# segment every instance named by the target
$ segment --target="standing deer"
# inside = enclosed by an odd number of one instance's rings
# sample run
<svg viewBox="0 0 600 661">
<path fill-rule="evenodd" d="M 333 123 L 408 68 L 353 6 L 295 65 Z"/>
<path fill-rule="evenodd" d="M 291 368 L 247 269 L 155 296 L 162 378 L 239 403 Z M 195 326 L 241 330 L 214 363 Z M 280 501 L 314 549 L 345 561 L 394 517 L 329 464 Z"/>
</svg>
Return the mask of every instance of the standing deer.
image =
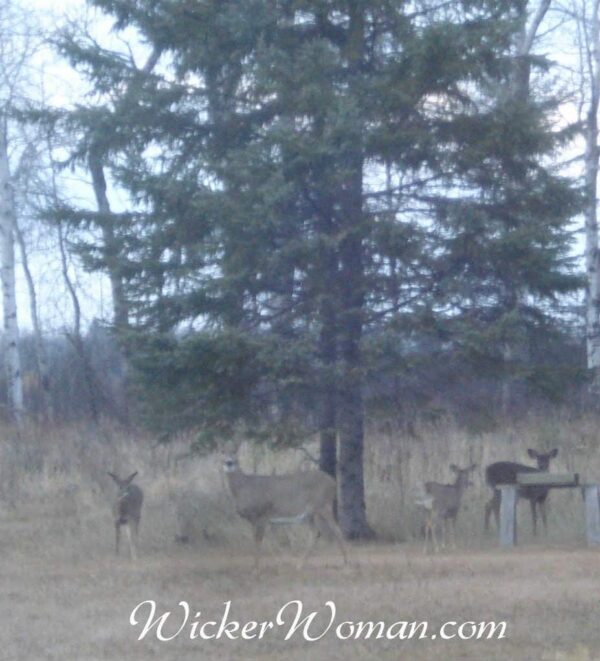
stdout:
<svg viewBox="0 0 600 661">
<path fill-rule="evenodd" d="M 428 548 L 428 540 L 430 536 L 435 551 L 439 550 L 436 537 L 435 528 L 438 521 L 442 523 L 442 547 L 446 546 L 448 525 L 451 524 L 453 546 L 456 547 L 456 522 L 458 513 L 460 509 L 463 492 L 470 484 L 469 475 L 478 465 L 472 464 L 466 468 L 460 468 L 454 464 L 450 464 L 450 470 L 456 474 L 455 482 L 451 484 L 443 484 L 435 482 L 425 482 L 425 494 L 417 499 L 416 503 L 427 511 L 425 526 L 425 540 L 424 553 Z"/>
<path fill-rule="evenodd" d="M 313 531 L 313 539 L 307 548 L 300 565 L 304 566 L 321 533 L 328 531 L 333 534 L 342 552 L 344 563 L 347 564 L 347 555 L 341 532 L 334 518 L 333 508 L 337 490 L 335 479 L 320 470 L 300 472 L 280 476 L 256 475 L 245 474 L 238 468 L 237 449 L 225 453 L 223 467 L 228 485 L 238 514 L 252 525 L 255 543 L 255 571 L 259 572 L 260 550 L 267 524 L 284 524 L 307 523 Z"/>
<path fill-rule="evenodd" d="M 131 558 L 135 560 L 137 556 L 134 541 L 132 538 L 131 527 L 132 525 L 136 544 L 137 542 L 143 497 L 143 493 L 140 487 L 131 483 L 137 474 L 137 470 L 124 480 L 110 472 L 108 474 L 118 486 L 119 489 L 117 499 L 113 507 L 116 538 L 116 555 L 119 555 L 120 533 L 121 526 L 125 526 L 125 530 L 129 545 Z"/>
<path fill-rule="evenodd" d="M 493 490 L 493 496 L 485 505 L 485 529 L 489 530 L 489 521 L 492 511 L 499 528 L 501 496 L 499 485 L 514 485 L 517 481 L 517 473 L 548 472 L 551 459 L 555 458 L 559 452 L 556 448 L 546 453 L 540 453 L 532 449 L 527 450 L 528 455 L 537 462 L 537 467 L 506 461 L 497 462 L 486 466 L 486 482 Z M 545 532 L 547 532 L 546 500 L 548 495 L 548 488 L 541 486 L 523 486 L 518 489 L 518 497 L 527 499 L 530 503 L 533 525 L 533 534 L 537 535 L 537 507 L 541 514 Z"/>
<path fill-rule="evenodd" d="M 420 492 L 415 494 L 414 495 L 414 501 L 418 508 L 419 508 L 425 512 L 425 521 L 421 529 L 425 539 L 423 553 L 426 553 L 428 549 L 428 542 L 431 537 L 433 548 L 437 551 L 439 547 L 437 542 L 435 520 L 435 514 L 433 509 L 434 503 L 434 497 L 424 492 Z"/>
</svg>

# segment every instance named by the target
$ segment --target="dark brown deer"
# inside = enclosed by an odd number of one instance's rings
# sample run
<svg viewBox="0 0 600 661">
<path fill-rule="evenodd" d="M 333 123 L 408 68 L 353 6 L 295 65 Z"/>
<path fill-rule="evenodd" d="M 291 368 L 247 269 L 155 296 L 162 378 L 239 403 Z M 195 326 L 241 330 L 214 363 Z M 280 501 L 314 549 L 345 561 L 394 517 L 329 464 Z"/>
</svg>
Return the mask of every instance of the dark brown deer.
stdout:
<svg viewBox="0 0 600 661">
<path fill-rule="evenodd" d="M 118 486 L 119 490 L 118 495 L 113 507 L 116 539 L 116 554 L 119 555 L 120 530 L 121 526 L 124 526 L 129 545 L 131 558 L 135 560 L 137 556 L 134 542 L 132 538 L 132 526 L 136 544 L 137 542 L 139 525 L 141 517 L 141 510 L 143 502 L 143 493 L 140 487 L 131 483 L 137 474 L 137 471 L 123 479 L 110 472 L 108 473 Z"/>
<path fill-rule="evenodd" d="M 531 458 L 536 460 L 537 467 L 506 461 L 497 462 L 486 466 L 486 482 L 493 490 L 493 496 L 485 505 L 485 529 L 489 530 L 489 520 L 493 511 L 497 526 L 499 526 L 500 513 L 501 493 L 499 486 L 504 485 L 513 485 L 517 483 L 517 473 L 545 472 L 549 470 L 550 461 L 558 455 L 558 448 L 546 453 L 541 453 L 529 448 L 527 452 Z M 518 489 L 518 497 L 529 500 L 531 509 L 534 535 L 537 535 L 537 511 L 539 508 L 545 532 L 547 530 L 546 501 L 548 494 L 548 488 L 543 486 L 523 486 Z"/>
</svg>

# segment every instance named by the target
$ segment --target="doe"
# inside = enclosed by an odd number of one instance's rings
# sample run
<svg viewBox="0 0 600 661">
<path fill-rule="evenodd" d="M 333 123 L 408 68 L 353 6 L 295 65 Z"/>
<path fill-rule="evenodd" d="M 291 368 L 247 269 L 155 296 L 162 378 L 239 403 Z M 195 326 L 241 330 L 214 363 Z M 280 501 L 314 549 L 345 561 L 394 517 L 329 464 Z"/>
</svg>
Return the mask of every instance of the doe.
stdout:
<svg viewBox="0 0 600 661">
<path fill-rule="evenodd" d="M 123 525 L 128 541 L 131 558 L 135 560 L 137 556 L 135 545 L 137 541 L 143 501 L 143 492 L 140 487 L 131 483 L 138 473 L 136 471 L 124 479 L 110 472 L 108 473 L 117 485 L 119 490 L 113 508 L 116 539 L 116 554 L 119 555 L 120 533 L 120 529 Z M 132 538 L 132 526 L 135 539 L 135 544 Z"/>
<path fill-rule="evenodd" d="M 428 540 L 430 536 L 435 550 L 439 550 L 436 537 L 435 528 L 437 522 L 442 522 L 442 546 L 445 547 L 447 539 L 447 530 L 450 524 L 452 528 L 452 545 L 456 548 L 456 520 L 461 506 L 462 496 L 465 489 L 472 484 L 469 479 L 469 475 L 478 465 L 472 464 L 466 468 L 461 468 L 452 463 L 449 469 L 457 475 L 453 484 L 443 484 L 431 481 L 425 483 L 425 489 L 426 495 L 416 502 L 428 512 L 425 524 L 425 542 L 424 553 L 428 548 Z"/>
<path fill-rule="evenodd" d="M 304 566 L 322 532 L 330 532 L 335 538 L 342 553 L 344 564 L 347 564 L 347 556 L 341 532 L 335 520 L 333 507 L 337 491 L 335 480 L 329 475 L 319 470 L 300 472 L 284 475 L 249 475 L 240 470 L 237 458 L 237 447 L 233 451 L 225 452 L 223 467 L 228 485 L 238 514 L 252 525 L 255 544 L 255 569 L 258 574 L 261 546 L 267 524 L 286 524 L 307 523 L 313 531 L 313 538 L 302 559 L 300 567 Z"/>
<path fill-rule="evenodd" d="M 558 448 L 546 453 L 541 453 L 531 449 L 527 450 L 529 457 L 536 460 L 536 467 L 508 461 L 495 462 L 486 467 L 486 482 L 493 490 L 492 498 L 485 504 L 485 529 L 489 530 L 489 520 L 492 512 L 499 528 L 501 496 L 500 485 L 516 485 L 518 473 L 545 472 L 549 470 L 550 461 L 558 455 Z M 533 526 L 533 534 L 537 535 L 537 508 L 540 512 L 545 532 L 547 532 L 546 502 L 549 489 L 543 486 L 523 486 L 518 489 L 517 496 L 529 500 L 530 504 Z"/>
</svg>

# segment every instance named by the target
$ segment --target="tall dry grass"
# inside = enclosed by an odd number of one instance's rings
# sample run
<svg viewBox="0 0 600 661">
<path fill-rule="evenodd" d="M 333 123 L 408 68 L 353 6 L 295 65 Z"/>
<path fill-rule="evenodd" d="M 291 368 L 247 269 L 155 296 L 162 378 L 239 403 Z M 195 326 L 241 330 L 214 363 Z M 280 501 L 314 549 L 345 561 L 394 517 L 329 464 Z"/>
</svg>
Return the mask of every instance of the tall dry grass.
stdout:
<svg viewBox="0 0 600 661">
<path fill-rule="evenodd" d="M 213 547 L 250 544 L 250 530 L 236 515 L 220 469 L 219 456 L 196 458 L 186 456 L 192 438 L 181 436 L 169 446 L 155 448 L 152 437 L 122 432 L 106 423 L 98 429 L 72 427 L 67 429 L 27 428 L 18 440 L 6 429 L 0 444 L 0 507 L 26 519 L 29 513 L 43 513 L 48 529 L 44 533 L 60 540 L 74 536 L 80 541 L 71 547 L 85 553 L 112 545 L 111 505 L 115 488 L 106 471 L 125 473 L 140 471 L 137 480 L 145 493 L 142 531 L 143 544 L 150 549 L 166 548 L 177 540 Z M 420 534 L 420 514 L 413 503 L 413 494 L 425 480 L 451 481 L 450 464 L 478 463 L 472 486 L 465 494 L 459 521 L 461 545 L 475 548 L 495 542 L 495 536 L 483 534 L 483 505 L 492 493 L 484 481 L 484 465 L 502 459 L 529 462 L 525 451 L 530 447 L 542 450 L 559 447 L 559 454 L 552 466 L 552 471 L 580 472 L 584 481 L 600 481 L 600 426 L 594 417 L 573 419 L 561 414 L 506 425 L 499 431 L 470 435 L 449 420 L 417 426 L 412 435 L 403 434 L 390 422 L 369 425 L 365 446 L 365 482 L 369 521 L 381 539 L 396 542 L 413 539 Z M 549 541 L 583 543 L 584 535 L 580 490 L 552 491 L 549 500 Z M 240 461 L 245 471 L 271 474 L 313 469 L 305 454 L 296 450 L 274 452 L 265 446 L 242 445 Z M 267 543 L 276 546 L 292 544 L 304 534 L 293 528 L 276 531 Z M 523 540 L 531 536 L 529 508 L 525 502 L 519 509 L 519 523 Z M 316 455 L 316 443 L 306 446 Z"/>
<path fill-rule="evenodd" d="M 580 470 L 588 480 L 600 478 L 598 423 L 593 419 L 570 420 L 557 415 L 551 419 L 535 419 L 483 435 L 468 435 L 450 422 L 417 428 L 414 436 L 401 433 L 390 424 L 371 425 L 366 442 L 366 477 L 368 517 L 383 543 L 350 547 L 350 566 L 343 571 L 335 548 L 320 549 L 303 573 L 294 567 L 307 539 L 302 526 L 281 527 L 266 537 L 264 570 L 259 579 L 253 575 L 250 528 L 236 515 L 222 478 L 219 456 L 185 459 L 191 438 L 178 438 L 171 447 L 152 449 L 153 438 L 123 433 L 107 424 L 101 428 L 27 429 L 18 440 L 5 429 L 0 436 L 0 572 L 4 594 L 0 602 L 0 657 L 10 659 L 174 659 L 304 659 L 310 656 L 321 659 L 435 659 L 592 659 L 600 647 L 598 594 L 600 581 L 596 551 L 572 548 L 583 543 L 581 495 L 576 491 L 551 493 L 549 544 L 531 545 L 528 508 L 521 506 L 522 547 L 511 553 L 495 549 L 495 536 L 483 536 L 483 505 L 489 495 L 481 469 L 475 476 L 475 486 L 467 492 L 459 523 L 462 549 L 423 557 L 420 544 L 394 544 L 417 536 L 420 523 L 410 495 L 423 479 L 450 480 L 449 464 L 486 463 L 498 459 L 525 460 L 527 447 L 559 447 L 559 458 L 553 470 Z M 140 642 L 128 619 L 133 606 L 152 597 L 162 609 L 174 609 L 183 598 L 207 615 L 217 615 L 229 598 L 239 621 L 269 619 L 289 599 L 301 599 L 309 609 L 321 608 L 327 600 L 334 599 L 343 617 L 353 620 L 428 620 L 434 627 L 445 621 L 508 620 L 511 632 L 503 641 L 407 641 L 405 646 L 384 640 L 341 642 L 332 637 L 315 645 L 273 637 L 263 641 L 215 641 L 202 645 L 183 636 L 168 644 L 151 639 Z M 110 508 L 116 492 L 107 470 L 125 474 L 137 469 L 145 494 L 138 562 L 114 558 L 114 532 Z M 245 445 L 240 458 L 244 470 L 267 473 L 313 468 L 300 451 L 277 452 Z M 185 536 L 191 544 L 176 544 Z"/>
</svg>

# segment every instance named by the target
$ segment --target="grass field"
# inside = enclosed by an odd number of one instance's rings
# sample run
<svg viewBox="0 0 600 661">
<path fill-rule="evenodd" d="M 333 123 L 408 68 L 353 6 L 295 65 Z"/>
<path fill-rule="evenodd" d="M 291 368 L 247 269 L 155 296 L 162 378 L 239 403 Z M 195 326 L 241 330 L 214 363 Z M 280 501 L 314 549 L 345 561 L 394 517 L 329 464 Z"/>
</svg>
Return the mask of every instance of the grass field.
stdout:
<svg viewBox="0 0 600 661">
<path fill-rule="evenodd" d="M 600 658 L 600 555 L 594 551 L 533 546 L 512 552 L 460 550 L 424 557 L 417 546 L 407 544 L 352 547 L 350 568 L 342 569 L 332 547 L 323 546 L 303 573 L 296 569 L 297 553 L 285 549 L 269 552 L 260 578 L 253 576 L 250 555 L 225 549 L 203 552 L 175 547 L 147 553 L 134 565 L 126 557 L 115 561 L 109 548 L 90 550 L 71 544 L 66 550 L 44 544 L 44 523 L 3 518 L 0 570 L 2 584 L 0 654 L 1 659 L 62 659 L 82 661 L 101 659 L 295 659 L 390 659 L 583 660 Z M 159 611 L 178 611 L 178 602 L 185 600 L 206 619 L 219 619 L 227 599 L 232 601 L 232 618 L 240 621 L 272 619 L 281 606 L 292 599 L 301 599 L 306 612 L 319 609 L 325 618 L 324 603 L 333 599 L 341 620 L 428 621 L 432 631 L 447 621 L 507 621 L 506 637 L 501 640 L 466 641 L 454 640 L 340 640 L 332 633 L 318 642 L 306 642 L 299 636 L 285 642 L 283 630 L 261 640 L 190 640 L 187 630 L 169 642 L 159 642 L 154 635 L 137 642 L 141 629 L 128 624 L 132 608 L 146 598 L 156 601 Z"/>
<path fill-rule="evenodd" d="M 285 659 L 379 659 L 573 660 L 600 659 L 600 551 L 584 548 L 581 497 L 577 492 L 551 494 L 549 536 L 532 539 L 527 503 L 520 506 L 520 547 L 507 553 L 497 549 L 495 537 L 482 531 L 483 505 L 489 494 L 479 473 L 466 497 L 459 525 L 459 548 L 423 557 L 410 490 L 421 479 L 449 479 L 448 462 L 484 464 L 496 458 L 524 458 L 525 447 L 548 448 L 561 441 L 557 470 L 582 470 L 600 477 L 599 427 L 589 422 L 578 429 L 541 427 L 495 437 L 463 437 L 456 431 L 444 429 L 444 444 L 436 432 L 415 441 L 370 437 L 366 468 L 368 515 L 379 535 L 378 543 L 350 546 L 350 566 L 343 569 L 334 545 L 322 544 L 302 572 L 296 566 L 308 536 L 299 526 L 269 534 L 264 546 L 263 571 L 258 579 L 253 573 L 250 528 L 236 516 L 222 479 L 217 456 L 174 466 L 173 455 L 150 455 L 147 443 L 135 439 L 95 440 L 61 432 L 17 445 L 0 444 L 0 659 L 86 661 L 100 659 Z M 336 624 L 342 621 L 428 622 L 430 635 L 445 622 L 507 622 L 503 640 L 379 639 L 340 640 L 333 630 L 318 642 L 306 642 L 300 634 L 284 641 L 285 627 L 269 632 L 262 640 L 191 640 L 189 626 L 170 642 L 159 642 L 153 633 L 138 642 L 141 629 L 128 623 L 134 606 L 145 600 L 155 600 L 158 614 L 174 612 L 167 629 L 174 632 L 180 601 L 188 602 L 193 613 L 201 611 L 199 622 L 221 619 L 225 602 L 231 601 L 230 621 L 271 620 L 287 601 L 302 600 L 305 615 L 316 609 L 325 622 L 327 600 L 337 607 Z M 125 554 L 116 560 L 110 507 L 116 491 L 106 471 L 128 472 L 137 469 L 145 495 L 138 563 L 132 563 Z M 282 473 L 299 467 L 298 455 L 255 455 L 246 448 L 241 457 L 244 470 Z M 193 543 L 180 545 L 174 539 L 184 533 Z"/>
</svg>

